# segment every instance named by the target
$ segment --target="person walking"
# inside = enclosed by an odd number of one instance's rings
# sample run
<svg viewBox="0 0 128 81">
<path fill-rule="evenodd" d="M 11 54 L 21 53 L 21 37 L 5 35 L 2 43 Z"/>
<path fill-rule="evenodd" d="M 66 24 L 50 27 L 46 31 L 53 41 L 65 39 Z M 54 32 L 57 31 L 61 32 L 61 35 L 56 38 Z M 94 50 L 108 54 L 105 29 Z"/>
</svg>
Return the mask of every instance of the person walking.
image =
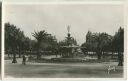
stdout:
<svg viewBox="0 0 128 81">
<path fill-rule="evenodd" d="M 26 65 L 26 59 L 25 55 L 23 55 L 23 59 L 22 64 L 25 65 Z"/>
</svg>

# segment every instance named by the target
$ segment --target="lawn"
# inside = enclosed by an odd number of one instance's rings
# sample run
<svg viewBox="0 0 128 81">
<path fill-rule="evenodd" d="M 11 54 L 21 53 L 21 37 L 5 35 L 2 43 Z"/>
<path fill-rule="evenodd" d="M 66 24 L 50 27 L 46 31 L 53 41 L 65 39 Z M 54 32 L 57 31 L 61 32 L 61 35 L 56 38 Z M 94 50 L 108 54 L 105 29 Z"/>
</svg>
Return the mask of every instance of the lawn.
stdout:
<svg viewBox="0 0 128 81">
<path fill-rule="evenodd" d="M 16 64 L 12 64 L 11 61 L 7 60 L 5 62 L 5 77 L 8 78 L 123 78 L 123 67 L 119 67 L 119 66 L 116 67 L 116 71 L 115 72 L 113 71 L 109 73 L 111 74 L 107 74 L 107 69 L 109 65 L 114 66 L 118 65 L 117 64 L 116 62 L 108 63 L 36 63 L 32 64 L 28 63 L 27 65 L 22 65 L 21 62 L 19 62 Z"/>
</svg>

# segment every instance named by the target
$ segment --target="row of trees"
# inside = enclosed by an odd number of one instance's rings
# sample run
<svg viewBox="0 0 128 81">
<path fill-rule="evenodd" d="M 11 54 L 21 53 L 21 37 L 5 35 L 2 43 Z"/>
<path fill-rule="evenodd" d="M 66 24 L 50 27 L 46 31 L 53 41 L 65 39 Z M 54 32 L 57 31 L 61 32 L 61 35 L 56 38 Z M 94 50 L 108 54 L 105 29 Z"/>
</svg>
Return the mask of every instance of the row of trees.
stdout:
<svg viewBox="0 0 128 81">
<path fill-rule="evenodd" d="M 5 26 L 5 48 L 6 52 L 13 53 L 14 53 L 15 56 L 15 53 L 19 52 L 18 53 L 20 58 L 21 56 L 21 52 L 19 51 L 25 51 L 29 50 L 29 47 L 30 39 L 24 35 L 24 32 L 22 31 L 14 25 L 10 24 L 11 23 L 6 23 Z"/>
<path fill-rule="evenodd" d="M 17 53 L 18 54 L 20 58 L 22 56 L 20 55 L 27 51 L 37 52 L 36 53 L 37 57 L 37 59 L 40 59 L 42 54 L 42 52 L 46 52 L 44 53 L 48 52 L 52 54 L 62 54 L 63 57 L 65 55 L 59 52 L 62 52 L 64 53 L 68 50 L 64 48 L 63 50 L 61 47 L 62 46 L 67 46 L 69 42 L 69 40 L 67 38 L 64 40 L 57 42 L 57 40 L 55 36 L 53 36 L 44 30 L 40 31 L 36 31 L 32 33 L 32 35 L 35 39 L 36 40 L 31 40 L 29 37 L 25 36 L 23 31 L 20 31 L 22 30 L 18 28 L 14 25 L 9 23 L 5 23 L 5 49 L 7 54 L 13 54 L 13 55 L 15 58 Z M 70 42 L 73 44 L 77 45 L 77 43 L 75 39 L 73 37 L 72 39 L 71 37 Z"/>
<path fill-rule="evenodd" d="M 85 53 L 89 51 L 92 52 L 96 52 L 96 53 L 98 57 L 98 59 L 102 59 L 101 58 L 104 53 L 105 52 L 109 52 L 114 53 L 114 52 L 118 53 L 119 63 L 119 65 L 123 65 L 122 61 L 123 62 L 124 43 L 124 29 L 120 27 L 118 31 L 119 32 L 116 32 L 114 36 L 109 35 L 106 33 L 93 33 L 90 31 L 89 30 L 86 36 L 86 42 L 82 44 L 82 47 L 86 47 L 87 48 L 83 48 L 82 51 Z"/>
<path fill-rule="evenodd" d="M 15 61 L 16 54 L 18 54 L 20 58 L 22 53 L 23 54 L 26 52 L 24 51 L 29 51 L 36 52 L 37 58 L 38 59 L 40 59 L 43 51 L 44 52 L 47 51 L 52 54 L 62 54 L 64 56 L 68 50 L 70 51 L 69 49 L 63 48 L 60 47 L 62 46 L 68 46 L 69 40 L 67 39 L 71 39 L 70 42 L 71 43 L 74 45 L 77 45 L 77 41 L 72 37 L 68 37 L 64 40 L 58 42 L 55 36 L 52 35 L 45 31 L 45 30 L 33 32 L 32 35 L 35 39 L 36 40 L 31 40 L 29 37 L 25 36 L 23 31 L 22 31 L 14 25 L 9 23 L 5 23 L 5 51 L 9 54 L 13 54 L 14 60 Z M 123 65 L 123 55 L 124 47 L 123 49 L 124 41 L 124 29 L 120 27 L 118 31 L 119 32 L 116 32 L 114 36 L 109 35 L 106 33 L 93 33 L 90 31 L 89 30 L 86 36 L 86 41 L 81 46 L 85 48 L 81 48 L 85 55 L 88 51 L 92 52 L 96 52 L 98 59 L 102 59 L 101 58 L 105 51 L 106 52 L 118 52 L 119 61 L 119 65 Z"/>
<path fill-rule="evenodd" d="M 22 31 L 14 25 L 9 23 L 5 23 L 5 47 L 6 53 L 10 54 L 11 52 L 14 56 L 15 57 L 16 53 L 17 55 L 18 53 L 20 58 L 22 53 L 23 54 L 26 51 L 34 51 L 38 52 L 37 55 L 38 60 L 41 56 L 42 49 L 44 51 L 52 51 L 54 54 L 54 52 L 56 48 L 54 47 L 57 47 L 57 41 L 54 35 L 53 37 L 52 35 L 47 33 L 47 32 L 43 30 L 43 31 L 36 32 L 32 33 L 32 35 L 35 39 L 36 40 L 31 40 L 29 37 L 25 36 L 23 31 Z"/>
</svg>

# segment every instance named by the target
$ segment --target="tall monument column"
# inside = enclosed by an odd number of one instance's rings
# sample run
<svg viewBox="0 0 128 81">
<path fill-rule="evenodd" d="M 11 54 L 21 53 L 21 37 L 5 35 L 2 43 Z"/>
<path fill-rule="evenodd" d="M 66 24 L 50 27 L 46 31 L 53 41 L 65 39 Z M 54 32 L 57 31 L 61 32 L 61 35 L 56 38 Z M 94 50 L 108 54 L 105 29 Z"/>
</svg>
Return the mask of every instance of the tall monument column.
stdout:
<svg viewBox="0 0 128 81">
<path fill-rule="evenodd" d="M 72 40 L 71 42 L 72 38 L 70 32 L 70 26 L 68 26 L 67 29 L 68 33 L 67 34 L 67 38 L 66 36 L 67 40 L 68 48 L 67 49 L 68 51 L 67 56 L 70 57 L 71 57 L 72 53 L 72 48 L 69 46 L 72 46 Z"/>
<path fill-rule="evenodd" d="M 67 37 L 68 46 L 69 46 L 73 43 L 71 43 L 71 37 L 72 39 L 70 32 L 70 26 L 68 26 L 67 29 L 68 30 Z"/>
</svg>

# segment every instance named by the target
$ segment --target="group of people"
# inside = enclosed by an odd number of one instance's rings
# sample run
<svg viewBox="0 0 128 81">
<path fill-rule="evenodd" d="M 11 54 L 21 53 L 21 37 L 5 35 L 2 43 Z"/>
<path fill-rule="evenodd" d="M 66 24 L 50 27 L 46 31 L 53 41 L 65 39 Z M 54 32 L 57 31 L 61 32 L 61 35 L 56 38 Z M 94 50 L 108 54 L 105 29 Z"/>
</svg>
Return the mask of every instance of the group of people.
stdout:
<svg viewBox="0 0 128 81">
<path fill-rule="evenodd" d="M 23 55 L 22 58 L 22 64 L 25 65 L 26 65 L 27 60 L 28 62 L 29 57 L 27 55 Z M 12 60 L 12 63 L 17 63 L 16 56 L 14 56 Z"/>
</svg>

